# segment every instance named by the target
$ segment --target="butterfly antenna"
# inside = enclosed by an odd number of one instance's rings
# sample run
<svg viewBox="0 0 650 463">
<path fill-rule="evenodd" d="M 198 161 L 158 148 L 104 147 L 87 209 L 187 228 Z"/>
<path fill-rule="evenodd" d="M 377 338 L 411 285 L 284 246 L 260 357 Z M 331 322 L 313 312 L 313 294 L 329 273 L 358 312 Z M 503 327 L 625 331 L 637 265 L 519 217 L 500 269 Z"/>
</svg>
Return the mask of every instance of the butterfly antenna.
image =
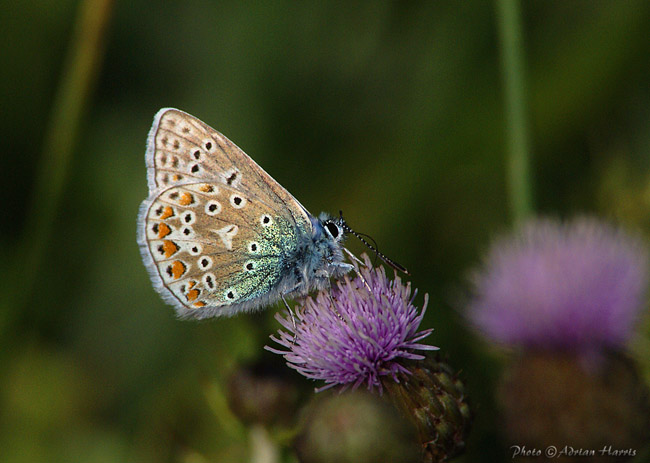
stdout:
<svg viewBox="0 0 650 463">
<path fill-rule="evenodd" d="M 359 233 L 350 228 L 344 220 L 342 215 L 342 211 L 338 211 L 340 212 L 340 221 L 341 225 L 345 232 L 353 234 L 357 238 L 372 251 L 385 263 L 394 269 L 403 273 L 410 275 L 407 269 L 398 263 L 387 257 L 383 254 L 378 251 L 375 246 L 373 246 Z"/>
<path fill-rule="evenodd" d="M 357 232 L 358 235 L 362 237 L 366 238 L 372 242 L 372 246 L 376 249 L 375 256 L 373 263 L 373 266 L 376 266 L 378 257 L 379 251 L 377 243 L 372 236 L 368 235 L 364 233 Z"/>
</svg>

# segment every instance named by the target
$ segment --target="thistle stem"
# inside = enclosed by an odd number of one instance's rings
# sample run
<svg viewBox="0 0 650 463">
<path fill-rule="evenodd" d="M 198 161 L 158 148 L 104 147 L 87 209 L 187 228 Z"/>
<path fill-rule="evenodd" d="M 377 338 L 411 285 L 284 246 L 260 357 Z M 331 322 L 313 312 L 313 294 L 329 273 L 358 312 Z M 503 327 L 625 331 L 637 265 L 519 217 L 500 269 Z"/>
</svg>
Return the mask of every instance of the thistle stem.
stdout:
<svg viewBox="0 0 650 463">
<path fill-rule="evenodd" d="M 507 167 L 508 191 L 511 214 L 514 222 L 521 222 L 531 215 L 533 208 L 533 198 L 530 165 L 530 153 L 526 104 L 526 91 L 523 58 L 520 5 L 518 0 L 496 0 L 502 71 L 504 90 L 504 99 L 506 118 L 507 158 Z"/>
</svg>

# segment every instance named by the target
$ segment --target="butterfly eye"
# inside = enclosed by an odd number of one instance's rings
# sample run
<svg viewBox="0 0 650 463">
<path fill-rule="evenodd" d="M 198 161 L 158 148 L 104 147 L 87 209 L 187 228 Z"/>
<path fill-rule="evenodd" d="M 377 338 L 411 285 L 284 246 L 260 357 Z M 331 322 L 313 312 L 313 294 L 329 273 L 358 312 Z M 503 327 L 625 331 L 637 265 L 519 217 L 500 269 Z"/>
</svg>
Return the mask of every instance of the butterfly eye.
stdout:
<svg viewBox="0 0 650 463">
<path fill-rule="evenodd" d="M 339 229 L 337 225 L 330 221 L 324 224 L 327 229 L 332 237 L 332 238 L 336 239 L 339 235 L 340 233 Z"/>
</svg>

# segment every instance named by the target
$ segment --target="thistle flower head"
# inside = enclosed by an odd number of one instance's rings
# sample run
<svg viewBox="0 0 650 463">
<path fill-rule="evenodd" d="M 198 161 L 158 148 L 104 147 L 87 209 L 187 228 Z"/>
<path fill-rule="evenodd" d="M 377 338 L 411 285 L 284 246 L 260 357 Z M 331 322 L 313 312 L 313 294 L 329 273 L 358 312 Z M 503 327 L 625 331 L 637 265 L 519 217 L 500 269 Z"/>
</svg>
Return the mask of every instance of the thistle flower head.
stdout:
<svg viewBox="0 0 650 463">
<path fill-rule="evenodd" d="M 474 273 L 474 294 L 469 306 L 468 315 L 477 328 L 487 337 L 499 343 L 546 349 L 560 349 L 591 352 L 623 346 L 632 333 L 635 321 L 644 305 L 644 295 L 647 283 L 648 265 L 646 249 L 641 241 L 614 227 L 593 219 L 583 218 L 564 223 L 548 219 L 532 221 L 512 236 L 497 241 L 489 251 L 482 268 Z"/>
<path fill-rule="evenodd" d="M 351 281 L 346 277 L 330 290 L 320 291 L 315 299 L 307 298 L 297 311 L 295 323 L 289 315 L 276 317 L 283 327 L 272 339 L 287 350 L 279 350 L 266 346 L 267 350 L 284 356 L 289 366 L 309 378 L 324 381 L 326 385 L 319 390 L 338 385 L 355 388 L 365 383 L 369 389 L 377 388 L 382 391 L 380 378 L 390 376 L 396 379 L 399 372 L 409 372 L 399 362 L 405 359 L 420 359 L 425 358 L 414 351 L 438 349 L 418 342 L 431 333 L 432 329 L 417 331 L 426 310 L 427 296 L 421 312 L 412 304 L 416 291 L 412 295 L 410 284 L 403 284 L 399 277 L 389 281 L 383 268 L 372 268 L 369 257 L 364 254 L 365 268 L 357 268 L 357 277 Z"/>
</svg>

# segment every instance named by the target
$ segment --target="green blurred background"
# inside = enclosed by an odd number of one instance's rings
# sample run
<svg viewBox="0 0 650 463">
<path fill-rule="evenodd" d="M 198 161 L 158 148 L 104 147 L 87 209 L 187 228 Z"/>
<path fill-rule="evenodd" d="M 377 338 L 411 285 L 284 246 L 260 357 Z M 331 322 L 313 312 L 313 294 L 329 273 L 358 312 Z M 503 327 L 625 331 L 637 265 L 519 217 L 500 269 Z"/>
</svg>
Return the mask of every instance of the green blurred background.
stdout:
<svg viewBox="0 0 650 463">
<path fill-rule="evenodd" d="M 511 226 L 506 171 L 506 132 L 497 12 L 494 2 L 357 2 L 117 1 L 110 12 L 96 80 L 85 98 L 69 162 L 49 162 L 44 154 L 57 138 L 47 138 L 56 118 L 67 59 L 74 42 L 81 2 L 69 0 L 20 0 L 0 5 L 0 77 L 2 142 L 2 253 L 3 276 L 0 327 L 0 459 L 4 462 L 73 462 L 248 461 L 250 436 L 228 411 L 223 393 L 228 375 L 239 365 L 257 360 L 279 325 L 273 318 L 278 306 L 258 314 L 200 323 L 178 321 L 152 288 L 135 243 L 137 207 L 147 195 L 144 156 L 146 136 L 158 108 L 175 106 L 199 117 L 237 143 L 313 213 L 342 210 L 351 226 L 374 237 L 382 251 L 410 269 L 414 286 L 432 296 L 423 328 L 436 328 L 430 339 L 464 375 L 478 414 L 466 454 L 460 461 L 506 461 L 508 443 L 499 441 L 492 386 L 500 371 L 500 356 L 466 328 L 456 306 L 466 290 L 467 272 L 476 264 L 490 239 Z M 650 1 L 525 1 L 522 12 L 535 210 L 560 217 L 592 212 L 650 232 Z M 632 348 L 648 370 L 649 332 L 645 324 Z M 364 247 L 350 240 L 350 248 L 359 254 Z M 295 375 L 308 389 L 315 385 Z"/>
</svg>

